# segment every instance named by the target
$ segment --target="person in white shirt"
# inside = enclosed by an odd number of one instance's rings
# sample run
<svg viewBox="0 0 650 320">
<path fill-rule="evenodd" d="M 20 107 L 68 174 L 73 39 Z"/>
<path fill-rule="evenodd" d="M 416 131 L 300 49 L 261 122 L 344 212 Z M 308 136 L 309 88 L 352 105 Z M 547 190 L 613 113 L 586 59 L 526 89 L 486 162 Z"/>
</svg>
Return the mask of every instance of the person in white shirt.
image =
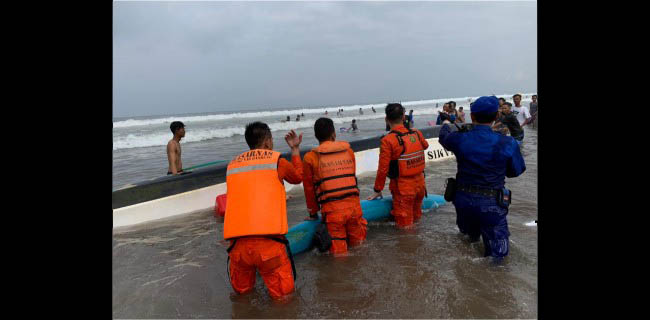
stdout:
<svg viewBox="0 0 650 320">
<path fill-rule="evenodd" d="M 517 118 L 522 128 L 530 122 L 532 118 L 529 111 L 527 107 L 521 105 L 521 95 L 516 93 L 513 97 L 513 101 L 515 105 L 512 108 L 512 112 Z"/>
</svg>

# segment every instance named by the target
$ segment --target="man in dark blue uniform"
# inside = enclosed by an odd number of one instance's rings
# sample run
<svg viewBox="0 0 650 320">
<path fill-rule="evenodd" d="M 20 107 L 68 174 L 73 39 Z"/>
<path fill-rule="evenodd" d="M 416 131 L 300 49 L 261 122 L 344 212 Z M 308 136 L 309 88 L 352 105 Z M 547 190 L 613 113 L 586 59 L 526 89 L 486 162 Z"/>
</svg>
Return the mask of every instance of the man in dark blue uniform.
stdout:
<svg viewBox="0 0 650 320">
<path fill-rule="evenodd" d="M 439 135 L 439 141 L 442 146 L 455 154 L 458 165 L 456 177 L 456 192 L 452 199 L 457 213 L 457 224 L 461 232 L 470 236 L 471 242 L 478 241 L 479 235 L 482 236 L 485 249 L 485 256 L 493 256 L 498 262 L 508 254 L 508 241 L 509 233 L 506 219 L 509 203 L 509 190 L 505 189 L 505 177 L 517 177 L 525 171 L 525 164 L 518 145 L 512 137 L 502 135 L 492 131 L 491 126 L 495 120 L 499 105 L 498 98 L 484 96 L 476 100 L 471 106 L 472 129 L 468 131 L 462 130 L 456 131 L 449 124 L 449 118 L 445 119 Z"/>
</svg>

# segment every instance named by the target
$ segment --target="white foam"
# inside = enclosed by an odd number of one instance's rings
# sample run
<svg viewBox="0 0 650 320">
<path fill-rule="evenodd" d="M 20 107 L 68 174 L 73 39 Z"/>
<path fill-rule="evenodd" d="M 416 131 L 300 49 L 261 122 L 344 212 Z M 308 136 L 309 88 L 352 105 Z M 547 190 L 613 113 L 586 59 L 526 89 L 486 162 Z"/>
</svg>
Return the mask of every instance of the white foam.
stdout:
<svg viewBox="0 0 650 320">
<path fill-rule="evenodd" d="M 245 118 L 253 118 L 265 116 L 293 115 L 297 113 L 324 113 L 324 109 L 302 109 L 303 110 L 268 111 L 260 112 L 223 115 L 216 115 L 140 120 L 127 120 L 114 123 L 114 128 L 121 127 L 129 127 L 141 125 L 153 125 L 166 122 L 179 121 L 187 122 L 192 121 L 204 121 L 230 119 L 238 117 Z M 113 150 L 161 146 L 165 146 L 171 137 L 168 128 L 163 128 L 150 133 L 141 134 L 133 133 L 125 135 L 114 134 Z M 384 104 L 375 105 L 358 105 L 343 107 L 344 110 L 352 111 L 349 116 L 336 116 L 336 108 L 331 108 L 328 115 L 335 124 L 349 124 L 354 118 L 358 121 L 381 119 L 385 117 L 383 110 Z M 228 127 L 223 128 L 215 125 L 214 128 L 194 128 L 186 134 L 182 142 L 195 142 L 221 138 L 227 138 L 236 135 L 243 135 L 245 130 L 244 126 Z M 452 100 L 457 101 L 457 106 L 469 105 L 468 99 L 476 100 L 471 97 L 465 97 L 403 102 L 402 104 L 407 107 L 440 103 L 438 107 L 426 107 L 415 109 L 413 113 L 415 116 L 434 115 L 441 111 L 442 103 Z M 312 128 L 316 119 L 304 119 L 300 121 L 278 122 L 267 123 L 272 131 L 288 131 L 294 129 Z M 358 108 L 363 107 L 368 108 L 374 106 L 378 113 L 364 111 L 364 115 L 358 114 Z M 416 116 L 415 123 L 420 123 L 419 127 L 424 127 L 426 121 L 420 122 Z M 525 102 L 530 94 L 525 94 L 521 102 Z M 499 95 L 507 98 L 512 95 Z M 433 117 L 427 120 L 434 120 Z"/>
<path fill-rule="evenodd" d="M 533 220 L 533 221 L 523 224 L 526 226 L 532 227 L 536 227 L 537 226 L 537 222 Z"/>
<path fill-rule="evenodd" d="M 244 118 L 255 118 L 287 116 L 294 116 L 301 113 L 310 114 L 324 114 L 327 109 L 329 116 L 334 115 L 339 108 L 345 111 L 358 111 L 358 108 L 369 109 L 373 106 L 376 110 L 385 107 L 385 104 L 373 104 L 371 105 L 360 105 L 341 107 L 336 107 L 317 109 L 301 109 L 287 110 L 267 111 L 243 113 L 218 114 L 214 115 L 196 116 L 189 116 L 158 118 L 154 119 L 138 120 L 131 119 L 119 121 L 113 123 L 113 128 L 121 128 L 152 125 L 170 123 L 174 121 L 180 121 L 186 124 L 193 122 L 229 120 L 235 118 L 239 119 Z"/>
<path fill-rule="evenodd" d="M 142 135 L 130 134 L 119 137 L 114 137 L 113 150 L 135 148 L 158 146 L 165 146 L 170 138 L 170 134 L 164 131 Z M 225 138 L 237 135 L 243 135 L 246 129 L 243 127 L 213 128 L 215 129 L 194 129 L 186 134 L 185 138 L 183 138 L 183 142 L 195 142 L 218 138 Z M 296 121 L 267 123 L 272 131 L 288 131 L 294 129 L 312 128 L 317 119 L 308 119 L 310 120 Z M 335 124 L 351 123 L 354 118 L 358 121 L 384 118 L 386 116 L 382 113 L 373 114 L 368 115 L 349 117 L 337 117 L 331 118 Z"/>
<path fill-rule="evenodd" d="M 255 118 L 285 116 L 292 116 L 303 113 L 308 114 L 324 114 L 327 110 L 329 115 L 336 114 L 337 109 L 342 109 L 345 111 L 358 111 L 359 108 L 366 109 L 374 108 L 383 110 L 387 103 L 376 103 L 378 104 L 355 105 L 321 108 L 302 108 L 282 110 L 220 114 L 193 116 L 168 117 L 140 120 L 130 119 L 113 122 L 113 128 L 122 128 L 138 126 L 157 125 L 180 121 L 184 123 L 225 120 L 236 118 Z M 470 98 L 474 101 L 477 97 L 459 97 L 455 98 L 447 98 L 426 100 L 410 101 L 401 102 L 404 107 L 414 106 L 437 103 L 443 103 L 452 100 L 456 101 L 458 105 L 468 104 Z M 496 96 L 508 99 L 513 95 L 505 94 Z M 528 99 L 533 94 L 522 94 L 523 99 Z"/>
</svg>

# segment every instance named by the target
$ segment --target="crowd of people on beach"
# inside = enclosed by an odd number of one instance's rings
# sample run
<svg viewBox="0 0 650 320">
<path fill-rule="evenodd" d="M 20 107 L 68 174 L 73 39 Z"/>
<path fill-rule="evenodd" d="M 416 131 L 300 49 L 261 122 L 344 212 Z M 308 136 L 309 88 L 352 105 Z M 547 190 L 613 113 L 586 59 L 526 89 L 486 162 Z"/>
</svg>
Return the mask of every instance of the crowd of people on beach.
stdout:
<svg viewBox="0 0 650 320">
<path fill-rule="evenodd" d="M 294 291 L 295 268 L 286 235 L 288 231 L 284 181 L 293 184 L 302 184 L 309 215 L 306 220 L 323 219 L 314 240 L 318 249 L 336 256 L 348 252 L 348 246 L 355 246 L 365 241 L 368 225 L 361 209 L 355 155 L 348 142 L 337 139 L 334 123 L 328 116 L 315 120 L 313 130 L 319 145 L 301 157 L 299 148 L 303 137 L 290 130 L 284 137 L 291 151 L 290 161 L 281 157 L 281 153 L 273 150 L 272 132 L 267 124 L 259 121 L 247 124 L 244 136 L 250 150 L 235 157 L 228 165 L 226 174 L 227 198 L 223 234 L 230 243 L 228 250 L 230 282 L 236 293 L 243 294 L 254 289 L 256 269 L 260 273 L 271 296 L 278 299 Z M 459 166 L 456 177 L 447 179 L 444 199 L 455 205 L 459 231 L 473 242 L 483 239 L 484 255 L 500 263 L 508 254 L 509 233 L 506 218 L 510 201 L 510 190 L 505 187 L 505 177 L 520 176 L 526 169 L 520 149 L 524 133 L 522 127 L 532 123 L 536 126 L 537 96 L 533 96 L 532 111 L 521 105 L 521 95 L 517 94 L 513 96 L 514 105 L 494 96 L 483 96 L 470 104 L 471 125 L 466 124 L 465 114 L 452 100 L 444 104 L 435 124 L 441 126 L 438 141 L 445 149 L 454 153 Z M 367 200 L 381 198 L 387 177 L 392 198 L 390 217 L 398 228 L 410 228 L 422 217 L 422 203 L 427 194 L 425 179 L 425 153 L 429 146 L 421 131 L 415 129 L 412 109 L 408 114 L 400 103 L 388 103 L 385 109 L 386 133 L 380 140 L 378 165 L 372 194 Z M 168 144 L 169 174 L 182 173 L 179 141 L 185 134 L 183 123 L 174 122 L 170 127 L 175 137 Z M 354 119 L 349 130 L 359 130 Z M 255 201 L 251 201 L 250 194 L 255 194 Z"/>
<path fill-rule="evenodd" d="M 528 107 L 521 105 L 521 94 L 514 94 L 512 98 L 514 105 L 502 97 L 498 98 L 499 102 L 499 108 L 496 119 L 492 126 L 493 130 L 502 134 L 512 136 L 521 146 L 524 136 L 523 126 L 529 125 L 533 128 L 537 129 L 538 119 L 537 121 L 538 108 L 537 95 L 532 95 L 531 100 Z M 167 147 L 168 163 L 169 161 L 168 175 L 184 173 L 182 169 L 180 140 L 185 136 L 184 124 L 179 121 L 175 121 L 169 126 L 174 136 L 168 143 Z M 444 119 L 449 119 L 450 123 L 461 124 L 466 123 L 466 116 L 462 106 L 456 109 L 456 101 L 450 101 L 443 104 L 442 110 L 438 114 L 437 118 L 435 122 L 429 121 L 426 123 L 430 125 L 441 125 Z M 404 124 L 408 128 L 415 128 L 413 110 L 410 110 Z M 340 129 L 340 131 L 351 132 L 358 132 L 359 128 L 356 119 L 353 119 L 349 127 Z M 297 114 L 295 121 L 299 121 L 305 118 L 305 113 Z M 344 111 L 342 108 L 337 110 L 337 116 L 341 116 Z M 282 122 L 291 122 L 291 117 L 287 116 Z M 359 107 L 359 114 L 363 115 L 363 109 Z M 371 107 L 372 112 L 376 113 L 375 107 Z M 470 97 L 467 101 L 471 104 L 472 99 Z M 324 114 L 328 115 L 327 109 Z"/>
</svg>

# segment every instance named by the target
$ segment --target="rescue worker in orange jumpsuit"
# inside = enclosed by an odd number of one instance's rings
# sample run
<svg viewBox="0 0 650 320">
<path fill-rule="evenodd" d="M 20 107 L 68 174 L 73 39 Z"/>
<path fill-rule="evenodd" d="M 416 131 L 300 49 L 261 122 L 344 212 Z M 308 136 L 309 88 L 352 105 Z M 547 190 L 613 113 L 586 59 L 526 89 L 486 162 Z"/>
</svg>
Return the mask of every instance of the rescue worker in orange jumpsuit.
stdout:
<svg viewBox="0 0 650 320">
<path fill-rule="evenodd" d="M 228 249 L 228 268 L 231 285 L 237 293 L 242 294 L 253 290 L 256 278 L 256 269 L 260 274 L 272 298 L 278 299 L 294 291 L 295 269 L 285 235 L 288 231 L 286 207 L 286 196 L 283 179 L 292 184 L 300 184 L 302 180 L 302 163 L 299 152 L 299 146 L 302 140 L 302 133 L 299 137 L 292 129 L 284 138 L 291 149 L 291 163 L 280 157 L 281 153 L 273 150 L 272 135 L 269 126 L 260 121 L 246 125 L 245 138 L 250 150 L 239 155 L 230 162 L 227 169 L 227 201 L 224 222 L 224 238 L 232 243 Z"/>
<path fill-rule="evenodd" d="M 321 211 L 329 233 L 332 238 L 331 254 L 340 254 L 348 252 L 348 245 L 353 246 L 361 243 L 366 239 L 367 221 L 363 218 L 359 195 L 359 189 L 357 185 L 355 155 L 348 142 L 336 140 L 335 126 L 330 118 L 320 118 L 315 122 L 314 129 L 315 135 L 319 142 L 319 146 L 306 153 L 303 160 L 304 164 L 303 186 L 306 202 L 311 216 L 305 220 L 318 220 L 317 212 Z"/>
<path fill-rule="evenodd" d="M 385 184 L 386 176 L 390 178 L 389 188 L 393 199 L 393 206 L 391 213 L 395 220 L 398 227 L 407 227 L 418 221 L 422 214 L 421 206 L 426 192 L 424 174 L 425 162 L 424 153 L 429 144 L 418 129 L 408 129 L 403 125 L 405 118 L 405 109 L 400 103 L 389 103 L 386 108 L 386 121 L 391 131 L 381 139 L 378 169 L 374 186 L 375 193 L 367 199 L 371 200 L 380 197 Z"/>
</svg>

